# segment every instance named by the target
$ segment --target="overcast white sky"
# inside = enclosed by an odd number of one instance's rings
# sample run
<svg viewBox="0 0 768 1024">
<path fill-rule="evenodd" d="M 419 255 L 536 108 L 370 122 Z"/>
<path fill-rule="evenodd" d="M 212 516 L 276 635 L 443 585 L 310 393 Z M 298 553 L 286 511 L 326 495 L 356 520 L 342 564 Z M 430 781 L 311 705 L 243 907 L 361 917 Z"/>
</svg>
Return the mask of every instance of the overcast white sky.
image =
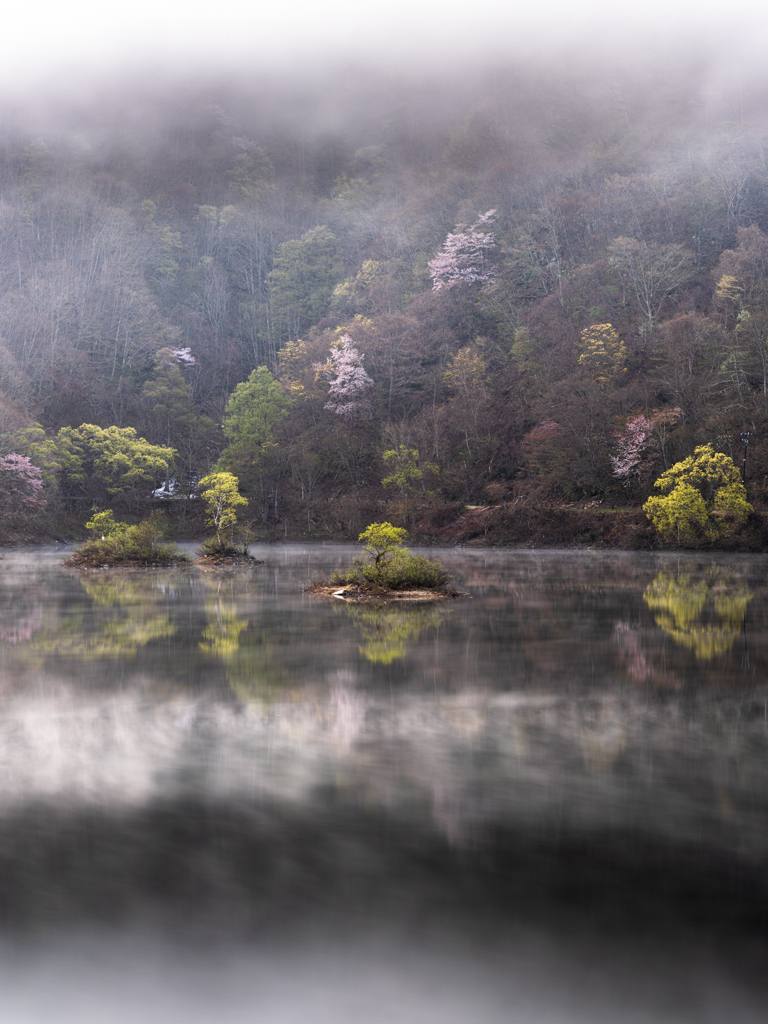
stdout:
<svg viewBox="0 0 768 1024">
<path fill-rule="evenodd" d="M 236 66 L 277 62 L 286 70 L 305 71 L 308 62 L 337 63 L 341 75 L 349 64 L 374 62 L 393 65 L 403 58 L 413 65 L 485 61 L 501 52 L 552 50 L 565 43 L 583 50 L 600 49 L 608 41 L 659 43 L 697 37 L 703 30 L 721 42 L 724 50 L 762 56 L 768 33 L 768 5 L 762 0 L 646 0 L 563 2 L 559 0 L 463 0 L 328 0 L 312 3 L 300 0 L 205 0 L 16 0 L 11 11 L 4 12 L 0 57 L 0 85 L 5 91 L 77 72 L 108 72 L 149 62 L 188 71 L 213 65 Z"/>
</svg>

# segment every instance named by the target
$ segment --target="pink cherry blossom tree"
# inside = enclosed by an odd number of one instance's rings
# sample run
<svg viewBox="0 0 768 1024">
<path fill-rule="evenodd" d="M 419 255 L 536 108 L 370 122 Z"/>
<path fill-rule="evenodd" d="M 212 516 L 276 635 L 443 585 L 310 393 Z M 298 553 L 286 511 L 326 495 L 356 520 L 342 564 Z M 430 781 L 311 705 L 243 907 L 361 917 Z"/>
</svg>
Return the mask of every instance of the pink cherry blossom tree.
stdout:
<svg viewBox="0 0 768 1024">
<path fill-rule="evenodd" d="M 669 428 L 681 417 L 681 409 L 676 408 L 653 413 L 650 417 L 640 414 L 633 417 L 628 421 L 623 431 L 614 431 L 614 438 L 616 443 L 615 454 L 610 456 L 614 475 L 627 487 L 637 484 L 643 486 L 649 483 L 659 456 L 663 455 L 668 438 Z"/>
<path fill-rule="evenodd" d="M 190 347 L 186 347 L 182 348 L 172 348 L 171 352 L 179 364 L 182 366 L 190 367 L 196 365 L 197 359 L 192 355 Z"/>
<path fill-rule="evenodd" d="M 23 522 L 28 515 L 45 507 L 46 503 L 41 494 L 44 485 L 41 470 L 32 464 L 29 458 L 15 453 L 11 453 L 0 458 L 0 516 L 6 523 L 15 524 Z"/>
<path fill-rule="evenodd" d="M 440 253 L 428 263 L 433 284 L 433 291 L 448 290 L 458 285 L 476 283 L 492 283 L 498 275 L 493 259 L 497 246 L 493 231 L 481 230 L 491 223 L 495 217 L 497 211 L 493 209 L 481 215 L 475 223 L 469 227 L 459 224 L 457 232 L 448 235 Z"/>
<path fill-rule="evenodd" d="M 658 443 L 652 433 L 653 423 L 645 416 L 641 414 L 630 419 L 623 432 L 615 432 L 616 454 L 610 456 L 614 474 L 627 488 L 636 483 L 643 483 L 649 479 L 653 464 L 658 453 Z"/>
<path fill-rule="evenodd" d="M 345 333 L 340 339 L 341 343 L 331 348 L 329 361 L 321 371 L 322 375 L 331 382 L 325 407 L 340 416 L 356 416 L 370 409 L 369 395 L 374 383 L 363 367 L 364 356 L 355 348 L 351 337 Z"/>
</svg>

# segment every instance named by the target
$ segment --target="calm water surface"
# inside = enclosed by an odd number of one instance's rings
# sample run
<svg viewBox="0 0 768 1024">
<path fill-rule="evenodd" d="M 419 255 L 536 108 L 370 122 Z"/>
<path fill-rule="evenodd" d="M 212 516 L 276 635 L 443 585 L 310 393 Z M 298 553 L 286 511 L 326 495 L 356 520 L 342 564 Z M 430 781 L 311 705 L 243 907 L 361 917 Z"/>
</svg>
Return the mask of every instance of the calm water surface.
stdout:
<svg viewBox="0 0 768 1024">
<path fill-rule="evenodd" d="M 263 566 L 220 576 L 190 568 L 133 573 L 64 571 L 61 548 L 5 551 L 0 569 L 0 1018 L 21 1024 L 42 1021 L 285 1022 L 763 1021 L 768 1003 L 768 558 L 579 553 L 438 551 L 469 599 L 407 607 L 356 606 L 306 597 L 301 587 L 350 561 L 354 549 L 316 544 L 254 548 Z"/>
</svg>

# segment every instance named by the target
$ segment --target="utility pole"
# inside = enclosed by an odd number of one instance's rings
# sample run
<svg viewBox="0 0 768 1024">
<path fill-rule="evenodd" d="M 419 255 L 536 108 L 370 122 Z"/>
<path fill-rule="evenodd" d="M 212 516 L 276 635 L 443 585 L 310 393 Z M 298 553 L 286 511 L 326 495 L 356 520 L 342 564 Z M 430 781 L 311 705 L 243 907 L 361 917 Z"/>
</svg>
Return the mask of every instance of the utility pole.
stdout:
<svg viewBox="0 0 768 1024">
<path fill-rule="evenodd" d="M 746 473 L 747 451 L 749 440 L 753 433 L 748 431 L 743 431 L 741 434 L 741 439 L 744 445 L 744 451 L 742 467 L 742 484 L 746 486 Z"/>
</svg>

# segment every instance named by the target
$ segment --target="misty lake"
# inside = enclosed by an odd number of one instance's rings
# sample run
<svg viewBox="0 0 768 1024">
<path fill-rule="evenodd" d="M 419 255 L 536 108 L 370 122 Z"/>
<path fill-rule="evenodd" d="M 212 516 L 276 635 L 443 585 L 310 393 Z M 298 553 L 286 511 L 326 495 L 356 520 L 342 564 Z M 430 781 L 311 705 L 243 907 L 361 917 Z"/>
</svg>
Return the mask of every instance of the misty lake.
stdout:
<svg viewBox="0 0 768 1024">
<path fill-rule="evenodd" d="M 0 564 L 0 1017 L 11 1022 L 307 1022 L 439 1022 L 762 1021 L 768 996 L 768 557 L 536 551 L 434 550 L 470 598 L 410 606 L 353 605 L 306 596 L 303 585 L 347 564 L 357 549 L 336 545 L 253 546 L 262 566 L 220 575 L 185 567 L 139 572 L 65 570 L 63 548 L 5 550 Z"/>
</svg>

